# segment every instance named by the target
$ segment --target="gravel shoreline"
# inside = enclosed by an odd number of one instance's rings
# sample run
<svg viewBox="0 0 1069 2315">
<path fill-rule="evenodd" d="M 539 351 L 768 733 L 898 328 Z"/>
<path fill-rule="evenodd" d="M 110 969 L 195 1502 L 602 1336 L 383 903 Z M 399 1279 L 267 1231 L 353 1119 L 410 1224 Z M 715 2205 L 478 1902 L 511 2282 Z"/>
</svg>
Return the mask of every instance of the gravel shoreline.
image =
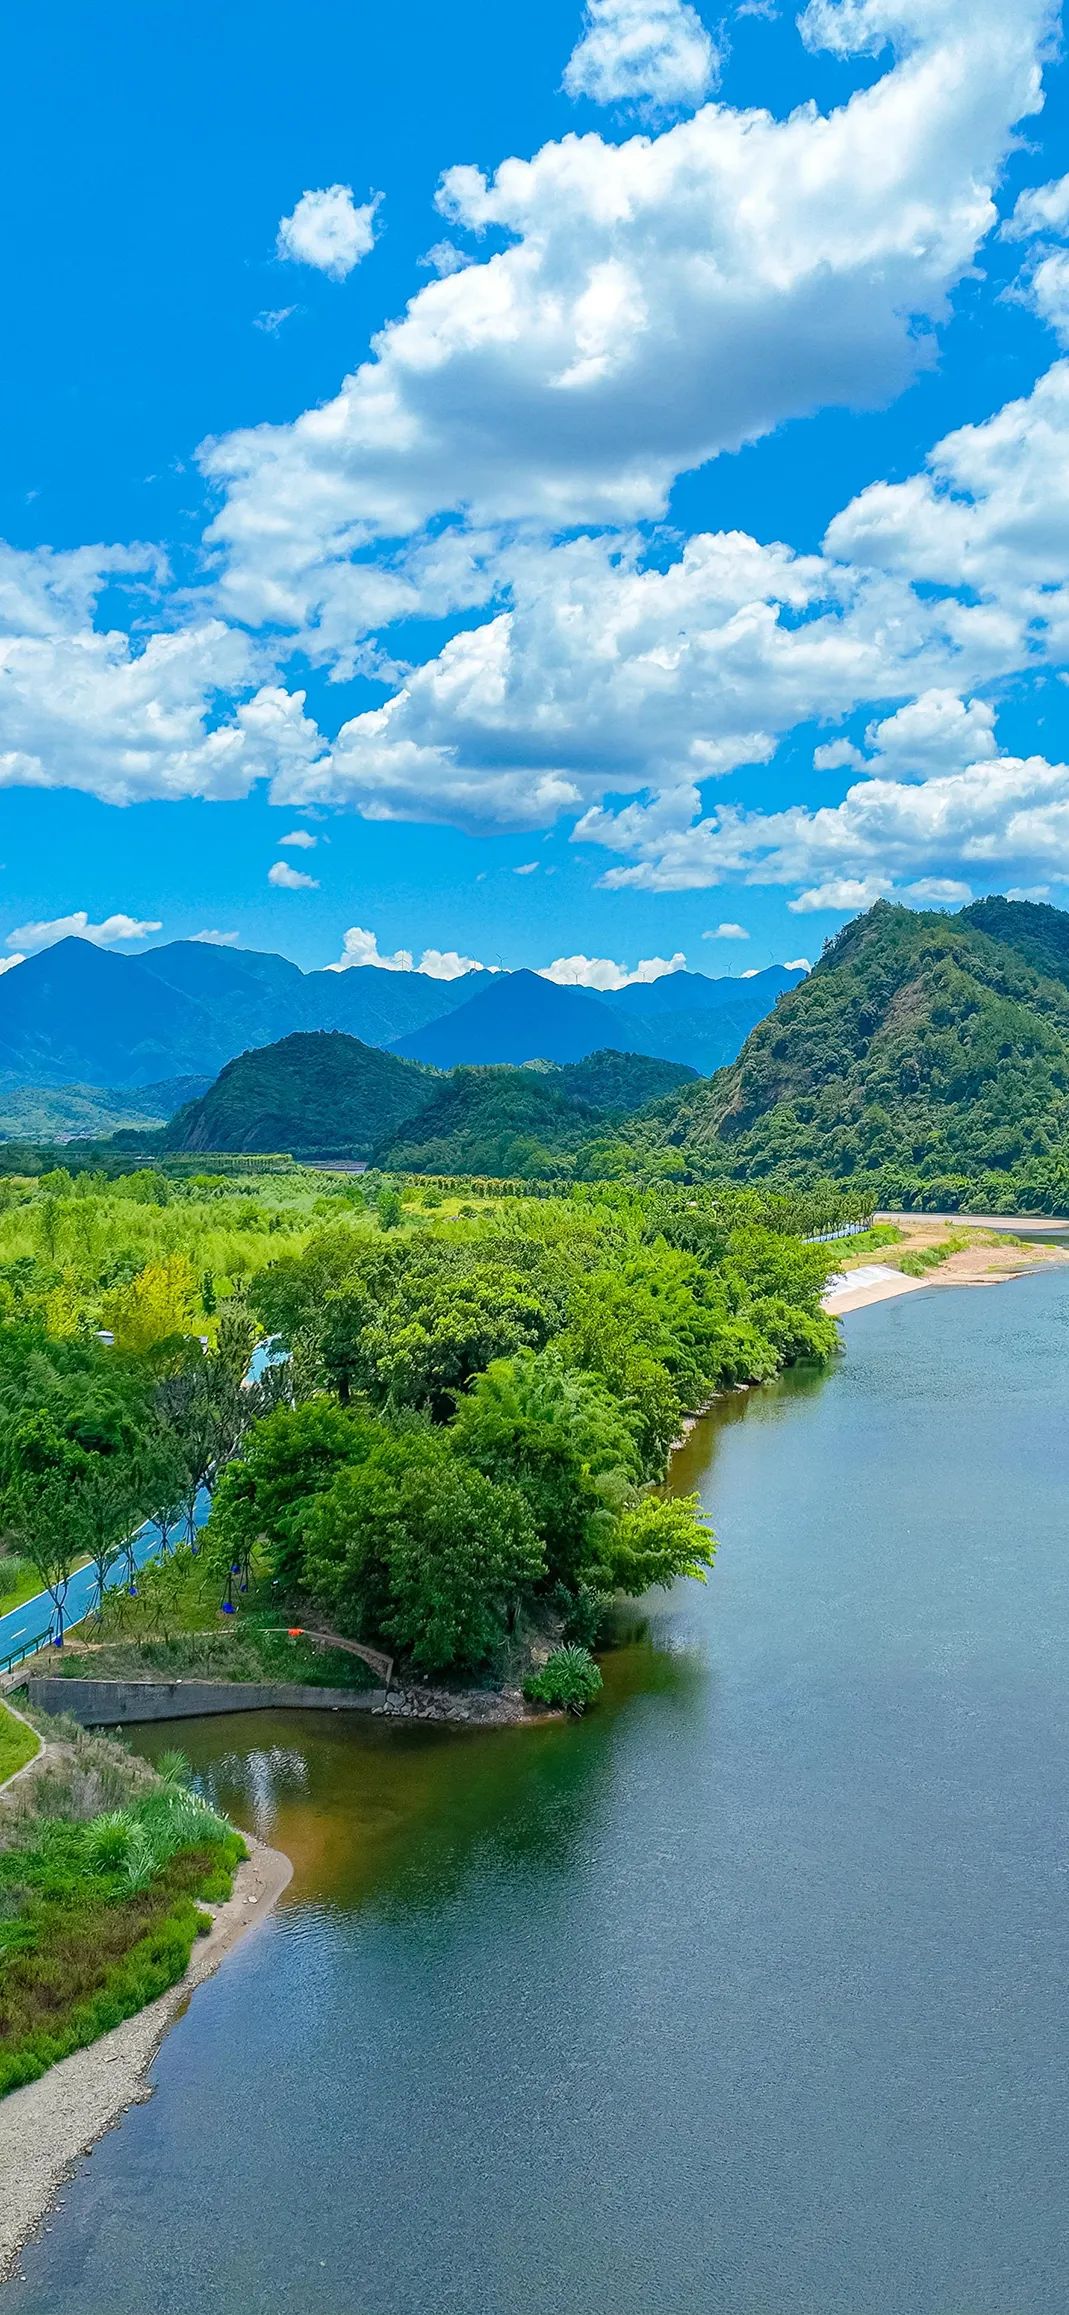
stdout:
<svg viewBox="0 0 1069 2315">
<path fill-rule="evenodd" d="M 229 1950 L 268 1914 L 293 1875 L 289 1858 L 245 1836 L 251 1853 L 236 1873 L 232 1895 L 215 1910 L 211 1932 L 196 1942 L 186 1974 L 173 1988 L 88 2047 L 61 2061 L 37 2081 L 15 2091 L 0 2103 L 0 2283 L 16 2272 L 20 2251 L 44 2219 L 79 2162 L 132 2104 L 152 2096 L 144 2078 L 169 2027 L 184 2009 L 195 1987 L 212 1975 Z"/>
</svg>

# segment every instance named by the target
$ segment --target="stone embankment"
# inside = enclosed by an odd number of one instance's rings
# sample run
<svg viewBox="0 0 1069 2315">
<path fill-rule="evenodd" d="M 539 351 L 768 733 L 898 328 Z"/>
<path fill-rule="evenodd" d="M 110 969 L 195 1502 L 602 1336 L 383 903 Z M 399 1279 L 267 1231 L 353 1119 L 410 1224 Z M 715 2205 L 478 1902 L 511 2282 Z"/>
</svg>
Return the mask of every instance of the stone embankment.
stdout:
<svg viewBox="0 0 1069 2315">
<path fill-rule="evenodd" d="M 333 1689 L 282 1683 L 110 1680 L 31 1674 L 25 1682 L 30 1708 L 56 1717 L 67 1713 L 82 1726 L 104 1728 L 264 1710 L 302 1710 L 371 1714 L 390 1718 L 473 1725 L 511 1725 L 543 1716 L 530 1710 L 519 1690 L 451 1690 L 424 1685 L 358 1690 Z"/>
</svg>

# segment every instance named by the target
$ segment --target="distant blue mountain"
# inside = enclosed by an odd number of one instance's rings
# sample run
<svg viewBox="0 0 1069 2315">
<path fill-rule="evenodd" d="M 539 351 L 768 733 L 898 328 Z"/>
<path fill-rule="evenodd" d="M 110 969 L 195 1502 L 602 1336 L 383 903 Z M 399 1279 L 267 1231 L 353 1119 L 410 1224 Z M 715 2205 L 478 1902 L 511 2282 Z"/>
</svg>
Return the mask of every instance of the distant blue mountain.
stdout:
<svg viewBox="0 0 1069 2315">
<path fill-rule="evenodd" d="M 0 975 L 0 1079 L 7 1087 L 129 1089 L 179 1077 L 214 1077 L 231 1059 L 299 1032 L 337 1029 L 370 1045 L 447 1069 L 459 1063 L 494 1064 L 542 1059 L 564 1065 L 608 1048 L 686 1064 L 705 1074 L 735 1058 L 750 1030 L 798 975 L 777 967 L 736 982 L 684 972 L 610 994 L 557 985 L 530 971 L 496 975 L 478 970 L 451 982 L 374 967 L 306 973 L 284 957 L 193 941 L 170 942 L 133 958 L 68 938 Z"/>
<path fill-rule="evenodd" d="M 602 1001 L 579 988 L 560 986 L 527 970 L 498 976 L 448 1016 L 392 1041 L 390 1050 L 404 1058 L 420 1060 L 446 1070 L 461 1064 L 517 1064 L 539 1059 L 561 1063 L 577 1062 L 615 1042 L 628 1051 L 640 1049 L 622 1026 L 619 1040 L 613 1038 Z"/>
</svg>

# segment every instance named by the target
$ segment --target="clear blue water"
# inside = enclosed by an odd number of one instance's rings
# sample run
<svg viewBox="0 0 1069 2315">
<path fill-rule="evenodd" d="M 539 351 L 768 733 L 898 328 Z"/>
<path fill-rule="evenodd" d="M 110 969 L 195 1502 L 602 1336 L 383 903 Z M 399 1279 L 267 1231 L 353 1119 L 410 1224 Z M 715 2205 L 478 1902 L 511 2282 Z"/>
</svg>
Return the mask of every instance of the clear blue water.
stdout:
<svg viewBox="0 0 1069 2315">
<path fill-rule="evenodd" d="M 836 1372 L 735 1398 L 696 1433 L 677 1465 L 680 1484 L 700 1484 L 723 1541 L 709 1588 L 682 1587 L 610 1663 L 606 1704 L 583 1725 L 486 1734 L 391 1730 L 293 1715 L 182 1731 L 210 1788 L 296 1858 L 287 1902 L 196 1997 L 155 2064 L 156 2093 L 98 2147 L 4 2301 L 12 2315 L 820 2315 L 1063 2315 L 1069 2300 L 1066 1761 L 1069 1756 L 1069 1271 L 985 1291 L 932 1291 L 853 1315 Z"/>
</svg>

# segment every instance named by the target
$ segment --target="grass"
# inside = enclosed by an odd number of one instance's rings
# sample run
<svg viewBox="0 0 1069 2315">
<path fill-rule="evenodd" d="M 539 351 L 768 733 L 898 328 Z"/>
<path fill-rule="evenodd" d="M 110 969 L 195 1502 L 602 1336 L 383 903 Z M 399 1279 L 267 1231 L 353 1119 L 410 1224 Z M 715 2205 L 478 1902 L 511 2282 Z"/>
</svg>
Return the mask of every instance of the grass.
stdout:
<svg viewBox="0 0 1069 2315">
<path fill-rule="evenodd" d="M 341 1650 L 319 1649 L 306 1640 L 290 1638 L 288 1627 L 296 1620 L 274 1594 L 270 1582 L 254 1568 L 251 1590 L 243 1597 L 234 1584 L 236 1614 L 227 1618 L 220 1613 L 221 1581 L 207 1554 L 181 1550 L 139 1572 L 136 1600 L 118 1585 L 106 1598 L 104 1617 L 72 1632 L 51 1669 L 67 1678 L 188 1678 L 281 1683 L 353 1690 L 375 1686 L 375 1679 L 361 1660 Z"/>
<path fill-rule="evenodd" d="M 6 1615 L 36 1597 L 43 1589 L 40 1575 L 30 1561 L 0 1558 L 0 1616 Z M 73 1572 L 88 1564 L 88 1555 L 81 1555 L 73 1564 Z"/>
<path fill-rule="evenodd" d="M 0 1786 L 2 1786 L 33 1758 L 39 1750 L 40 1741 L 35 1732 L 8 1710 L 5 1705 L 0 1704 Z"/>
<path fill-rule="evenodd" d="M 178 1783 L 163 1781 L 107 1739 L 68 1733 L 60 1723 L 57 1759 L 19 1788 L 20 1803 L 0 1815 L 0 2096 L 37 2078 L 53 2064 L 135 2013 L 182 1978 L 196 1938 L 211 1925 L 202 1905 L 225 1899 L 245 1849 L 240 1836 Z"/>
<path fill-rule="evenodd" d="M 896 1266 L 906 1275 L 913 1277 L 922 1277 L 932 1270 L 940 1266 L 953 1255 L 963 1251 L 975 1241 L 967 1232 L 957 1232 L 929 1246 L 912 1249 L 905 1252 L 898 1258 Z"/>
</svg>

